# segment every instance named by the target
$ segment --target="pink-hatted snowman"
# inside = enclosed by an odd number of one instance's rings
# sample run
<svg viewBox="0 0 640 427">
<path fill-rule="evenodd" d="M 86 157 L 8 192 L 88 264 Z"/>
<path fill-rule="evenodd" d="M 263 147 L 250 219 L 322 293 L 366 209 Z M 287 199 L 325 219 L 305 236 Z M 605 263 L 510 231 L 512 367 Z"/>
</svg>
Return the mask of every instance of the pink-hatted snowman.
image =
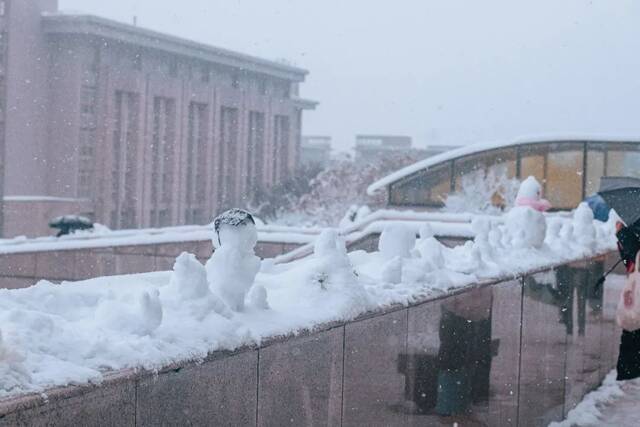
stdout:
<svg viewBox="0 0 640 427">
<path fill-rule="evenodd" d="M 530 207 L 535 210 L 541 212 L 548 211 L 551 207 L 550 201 L 543 199 L 541 193 L 542 189 L 540 183 L 532 176 L 528 176 L 521 184 L 518 191 L 515 202 L 515 206 L 519 207 L 526 206 Z"/>
</svg>

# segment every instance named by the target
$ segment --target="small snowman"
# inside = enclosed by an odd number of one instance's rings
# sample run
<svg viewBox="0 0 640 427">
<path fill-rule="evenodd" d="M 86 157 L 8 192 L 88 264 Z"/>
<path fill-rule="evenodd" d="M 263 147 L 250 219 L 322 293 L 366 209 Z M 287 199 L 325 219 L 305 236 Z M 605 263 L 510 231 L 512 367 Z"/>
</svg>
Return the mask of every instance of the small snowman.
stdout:
<svg viewBox="0 0 640 427">
<path fill-rule="evenodd" d="M 535 178 L 531 176 L 521 183 L 516 200 L 516 206 L 509 211 L 505 216 L 505 222 L 506 228 L 511 238 L 509 244 L 513 249 L 536 248 L 542 248 L 546 235 L 546 220 L 542 212 L 548 210 L 551 206 L 548 201 L 541 198 L 541 186 Z"/>
<path fill-rule="evenodd" d="M 215 239 L 214 244 L 217 248 L 206 264 L 207 279 L 212 289 L 235 312 L 243 311 L 245 306 L 245 298 L 253 285 L 261 264 L 260 260 L 255 254 L 254 249 L 257 242 L 257 232 L 254 220 L 250 213 L 240 209 L 231 209 L 218 216 L 214 221 Z"/>
<path fill-rule="evenodd" d="M 515 201 L 515 205 L 519 207 L 525 206 L 530 207 L 535 210 L 541 212 L 547 211 L 552 207 L 548 200 L 542 198 L 542 188 L 540 184 L 533 176 L 528 176 L 520 185 Z"/>
<path fill-rule="evenodd" d="M 573 232 L 575 241 L 583 246 L 593 250 L 596 245 L 596 229 L 594 225 L 594 217 L 593 212 L 586 202 L 581 202 L 574 213 L 573 222 Z"/>
</svg>

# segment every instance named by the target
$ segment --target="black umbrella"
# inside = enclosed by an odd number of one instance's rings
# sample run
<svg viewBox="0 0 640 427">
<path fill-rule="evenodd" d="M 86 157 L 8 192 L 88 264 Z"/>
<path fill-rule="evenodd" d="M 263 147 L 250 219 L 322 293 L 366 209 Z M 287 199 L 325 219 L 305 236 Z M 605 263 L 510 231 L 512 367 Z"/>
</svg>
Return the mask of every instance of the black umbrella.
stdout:
<svg viewBox="0 0 640 427">
<path fill-rule="evenodd" d="M 601 177 L 600 188 L 598 193 L 610 208 L 615 211 L 626 226 L 619 230 L 616 234 L 619 244 L 621 258 L 610 270 L 606 272 L 598 282 L 597 285 L 603 284 L 606 276 L 614 270 L 620 262 L 635 261 L 635 256 L 640 249 L 640 179 L 631 177 Z"/>
<path fill-rule="evenodd" d="M 609 207 L 615 210 L 618 215 L 627 226 L 631 226 L 640 220 L 640 179 L 631 177 L 602 177 L 601 180 L 599 194 L 605 201 Z"/>
<path fill-rule="evenodd" d="M 93 222 L 89 219 L 85 217 L 77 215 L 65 215 L 63 216 L 57 217 L 49 222 L 49 227 L 60 230 L 57 236 L 67 235 L 76 230 L 82 230 L 89 229 L 93 228 Z"/>
</svg>

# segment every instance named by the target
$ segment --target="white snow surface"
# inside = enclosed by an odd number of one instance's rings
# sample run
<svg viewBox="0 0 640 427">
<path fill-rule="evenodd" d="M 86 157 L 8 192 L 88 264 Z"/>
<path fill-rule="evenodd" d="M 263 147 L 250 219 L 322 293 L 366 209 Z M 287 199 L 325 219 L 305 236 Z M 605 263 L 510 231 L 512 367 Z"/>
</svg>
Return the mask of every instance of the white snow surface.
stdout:
<svg viewBox="0 0 640 427">
<path fill-rule="evenodd" d="M 23 236 L 7 239 L 0 239 L 0 254 L 5 254 L 48 251 L 97 248 L 119 246 L 143 245 L 211 240 L 217 245 L 212 225 L 193 225 L 142 229 L 111 230 L 101 224 L 94 224 L 94 230 L 83 230 L 57 238 L 52 236 L 29 238 Z M 406 221 L 413 222 L 432 221 L 444 223 L 442 228 L 442 234 L 452 233 L 467 236 L 469 232 L 463 227 L 456 228 L 456 224 L 469 223 L 475 215 L 468 214 L 387 210 L 383 209 L 368 214 L 364 210 L 356 221 L 339 230 L 341 234 L 349 234 L 361 232 L 374 223 L 380 224 L 385 221 Z M 300 244 L 310 244 L 324 229 L 317 227 L 295 227 L 270 224 L 264 224 L 255 217 L 259 242 L 266 242 Z"/>
<path fill-rule="evenodd" d="M 0 239 L 0 254 L 5 254 L 76 249 L 86 249 L 119 246 L 142 245 L 213 240 L 214 232 L 211 226 L 194 225 L 144 229 L 112 230 L 98 224 L 93 231 L 85 230 L 59 237 L 50 236 L 33 238 L 19 237 L 8 239 Z M 317 228 L 289 227 L 273 225 L 262 225 L 257 227 L 259 242 L 302 244 L 311 243 L 323 229 Z"/>
<path fill-rule="evenodd" d="M 334 229 L 324 230 L 316 241 L 313 254 L 293 262 L 277 264 L 271 259 L 263 260 L 254 279 L 250 279 L 257 264 L 250 244 L 255 238 L 245 235 L 234 236 L 228 254 L 214 255 L 227 262 L 205 268 L 193 255 L 185 254 L 178 257 L 173 271 L 98 278 L 80 282 L 52 283 L 43 280 L 30 288 L 0 291 L 0 397 L 42 391 L 54 386 L 101 381 L 106 372 L 128 368 L 155 369 L 177 361 L 202 359 L 208 352 L 262 343 L 265 338 L 300 332 L 328 322 L 349 320 L 369 311 L 400 304 L 405 305 L 445 293 L 452 289 L 488 280 L 507 279 L 526 272 L 615 250 L 614 224 L 590 221 L 599 238 L 585 246 L 571 233 L 588 225 L 581 212 L 574 217 L 547 217 L 535 211 L 543 221 L 553 221 L 557 226 L 547 227 L 541 247 L 534 244 L 540 240 L 541 227 L 529 232 L 536 240 L 522 239 L 520 233 L 507 226 L 502 218 L 481 218 L 466 226 L 474 229 L 476 240 L 451 249 L 444 246 L 433 237 L 434 231 L 428 224 L 409 230 L 385 226 L 381 240 L 390 244 L 383 252 L 346 251 L 344 237 Z M 242 304 L 231 307 L 227 293 L 235 284 L 246 298 Z M 229 239 L 223 236 L 222 249 Z M 207 264 L 217 264 L 213 257 Z M 231 298 L 237 303 L 238 294 Z"/>
<path fill-rule="evenodd" d="M 548 427 L 617 427 L 638 425 L 640 418 L 640 410 L 637 405 L 640 400 L 640 379 L 625 381 L 615 381 L 616 375 L 615 370 L 608 374 L 600 387 L 586 395 L 580 403 L 568 413 L 567 418 L 561 422 L 552 422 Z"/>
<path fill-rule="evenodd" d="M 529 144 L 555 142 L 596 141 L 603 142 L 619 142 L 640 141 L 639 135 L 595 135 L 573 134 L 564 134 L 552 135 L 548 134 L 546 135 L 520 137 L 513 140 L 490 141 L 490 142 L 471 144 L 430 157 L 410 165 L 380 179 L 370 185 L 367 189 L 367 194 L 374 195 L 379 191 L 391 184 L 416 172 L 423 170 L 427 170 L 436 165 L 446 161 L 480 152 L 499 148 Z"/>
</svg>

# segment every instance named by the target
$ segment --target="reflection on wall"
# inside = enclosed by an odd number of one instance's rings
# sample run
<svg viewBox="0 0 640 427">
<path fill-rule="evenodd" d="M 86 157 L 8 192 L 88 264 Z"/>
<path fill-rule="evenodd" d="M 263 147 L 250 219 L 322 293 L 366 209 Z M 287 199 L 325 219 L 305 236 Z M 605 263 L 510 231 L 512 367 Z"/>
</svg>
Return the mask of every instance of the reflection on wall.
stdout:
<svg viewBox="0 0 640 427">
<path fill-rule="evenodd" d="M 492 289 L 489 287 L 472 290 L 465 294 L 448 298 L 439 305 L 438 319 L 436 323 L 438 330 L 419 337 L 420 342 L 417 348 L 407 354 L 402 354 L 399 360 L 399 369 L 405 376 L 405 401 L 410 402 L 409 409 L 418 414 L 429 414 L 441 416 L 451 416 L 469 413 L 472 405 L 487 403 L 489 399 L 491 360 L 497 352 L 499 342 L 491 340 L 491 325 Z M 427 322 L 433 315 L 420 319 Z M 429 330 L 429 326 L 424 325 L 421 330 Z"/>
<path fill-rule="evenodd" d="M 595 280 L 591 280 L 586 269 L 567 266 L 561 266 L 556 271 L 545 274 L 525 277 L 524 295 L 547 305 L 553 305 L 558 308 L 559 320 L 565 327 L 568 335 L 574 335 L 574 323 L 577 322 L 577 333 L 581 336 L 585 335 L 587 304 L 591 310 L 598 313 L 602 311 L 603 297 L 602 286 L 596 286 Z"/>
</svg>

